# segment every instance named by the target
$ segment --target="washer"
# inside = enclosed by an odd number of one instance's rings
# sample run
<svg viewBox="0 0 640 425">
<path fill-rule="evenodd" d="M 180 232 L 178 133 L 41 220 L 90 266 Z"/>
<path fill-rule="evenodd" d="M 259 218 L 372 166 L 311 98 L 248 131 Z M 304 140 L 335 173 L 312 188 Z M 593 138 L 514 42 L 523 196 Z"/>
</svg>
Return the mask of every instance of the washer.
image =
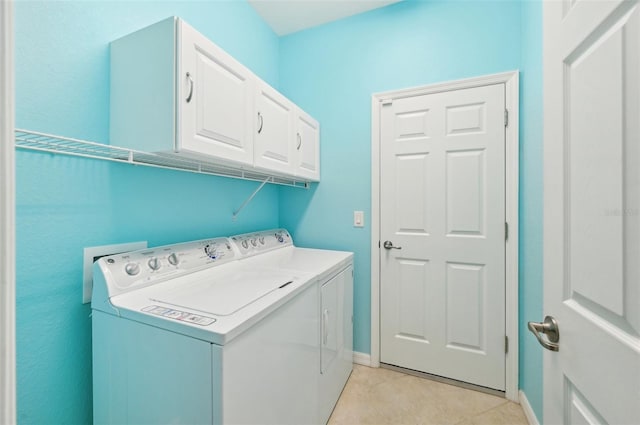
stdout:
<svg viewBox="0 0 640 425">
<path fill-rule="evenodd" d="M 351 370 L 352 348 L 352 253 L 296 248 L 287 230 L 276 230 L 185 243 L 100 258 L 94 266 L 93 319 L 94 423 L 325 423 Z"/>
</svg>

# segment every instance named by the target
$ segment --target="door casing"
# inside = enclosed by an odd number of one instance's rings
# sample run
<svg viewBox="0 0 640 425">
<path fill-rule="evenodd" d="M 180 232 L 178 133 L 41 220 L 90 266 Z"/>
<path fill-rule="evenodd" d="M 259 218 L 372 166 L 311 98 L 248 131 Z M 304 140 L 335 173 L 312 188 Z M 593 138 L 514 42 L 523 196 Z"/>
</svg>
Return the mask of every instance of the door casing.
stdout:
<svg viewBox="0 0 640 425">
<path fill-rule="evenodd" d="M 505 329 L 509 344 L 505 367 L 506 385 L 505 395 L 508 400 L 518 401 L 518 236 L 519 232 L 518 213 L 519 179 L 519 75 L 517 70 L 507 72 L 398 90 L 372 94 L 372 146 L 371 243 L 371 348 L 370 367 L 380 367 L 380 249 L 378 245 L 380 239 L 380 111 L 383 104 L 396 99 L 461 89 L 505 83 L 505 106 L 508 112 L 508 124 L 505 129 L 505 217 L 508 224 L 508 238 L 505 243 L 505 274 L 506 280 L 505 297 Z"/>
<path fill-rule="evenodd" d="M 16 395 L 15 318 L 15 164 L 14 129 L 14 43 L 13 2 L 2 2 L 0 4 L 0 142 L 0 210 L 0 375 L 0 423 L 16 423 Z"/>
</svg>

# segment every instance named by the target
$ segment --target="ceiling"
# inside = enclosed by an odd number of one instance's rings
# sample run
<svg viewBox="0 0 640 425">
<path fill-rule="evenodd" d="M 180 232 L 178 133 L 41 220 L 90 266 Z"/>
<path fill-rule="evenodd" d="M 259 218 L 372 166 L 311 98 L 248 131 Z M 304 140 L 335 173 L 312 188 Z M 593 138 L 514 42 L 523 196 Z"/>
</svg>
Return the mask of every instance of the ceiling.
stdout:
<svg viewBox="0 0 640 425">
<path fill-rule="evenodd" d="M 368 11 L 395 3 L 402 0 L 247 0 L 250 4 L 278 35 L 284 35 Z"/>
</svg>

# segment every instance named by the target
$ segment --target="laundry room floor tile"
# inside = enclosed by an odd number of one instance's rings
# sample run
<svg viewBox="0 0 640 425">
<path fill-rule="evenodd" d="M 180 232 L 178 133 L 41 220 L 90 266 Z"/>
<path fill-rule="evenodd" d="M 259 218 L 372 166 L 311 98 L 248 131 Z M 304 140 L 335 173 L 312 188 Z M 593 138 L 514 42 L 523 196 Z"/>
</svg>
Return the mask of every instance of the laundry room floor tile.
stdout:
<svg viewBox="0 0 640 425">
<path fill-rule="evenodd" d="M 527 425 L 528 423 L 520 406 L 503 398 L 434 381 L 382 368 L 371 368 L 354 364 L 354 369 L 328 423 L 329 425 L 384 424 L 435 424 L 466 425 L 489 424 Z"/>
</svg>

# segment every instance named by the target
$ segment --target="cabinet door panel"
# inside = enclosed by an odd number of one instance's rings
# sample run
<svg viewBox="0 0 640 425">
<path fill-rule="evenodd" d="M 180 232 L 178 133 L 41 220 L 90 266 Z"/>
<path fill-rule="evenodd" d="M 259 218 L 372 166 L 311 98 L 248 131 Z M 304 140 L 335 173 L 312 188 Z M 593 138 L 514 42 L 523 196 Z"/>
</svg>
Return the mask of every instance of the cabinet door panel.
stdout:
<svg viewBox="0 0 640 425">
<path fill-rule="evenodd" d="M 253 159 L 252 144 L 252 104 L 254 85 L 254 78 L 252 74 L 229 55 L 186 24 L 181 23 L 180 51 L 178 69 L 178 108 L 180 128 L 179 149 L 215 156 L 223 160 L 251 164 Z"/>
<path fill-rule="evenodd" d="M 308 179 L 315 181 L 319 181 L 319 123 L 303 112 L 298 111 L 297 118 L 296 151 L 296 175 Z"/>
<path fill-rule="evenodd" d="M 254 150 L 255 166 L 268 170 L 289 174 L 293 173 L 292 155 L 293 145 L 293 115 L 294 105 L 286 98 L 266 84 L 262 84 L 257 92 L 256 105 L 256 115 L 257 123 Z"/>
</svg>

